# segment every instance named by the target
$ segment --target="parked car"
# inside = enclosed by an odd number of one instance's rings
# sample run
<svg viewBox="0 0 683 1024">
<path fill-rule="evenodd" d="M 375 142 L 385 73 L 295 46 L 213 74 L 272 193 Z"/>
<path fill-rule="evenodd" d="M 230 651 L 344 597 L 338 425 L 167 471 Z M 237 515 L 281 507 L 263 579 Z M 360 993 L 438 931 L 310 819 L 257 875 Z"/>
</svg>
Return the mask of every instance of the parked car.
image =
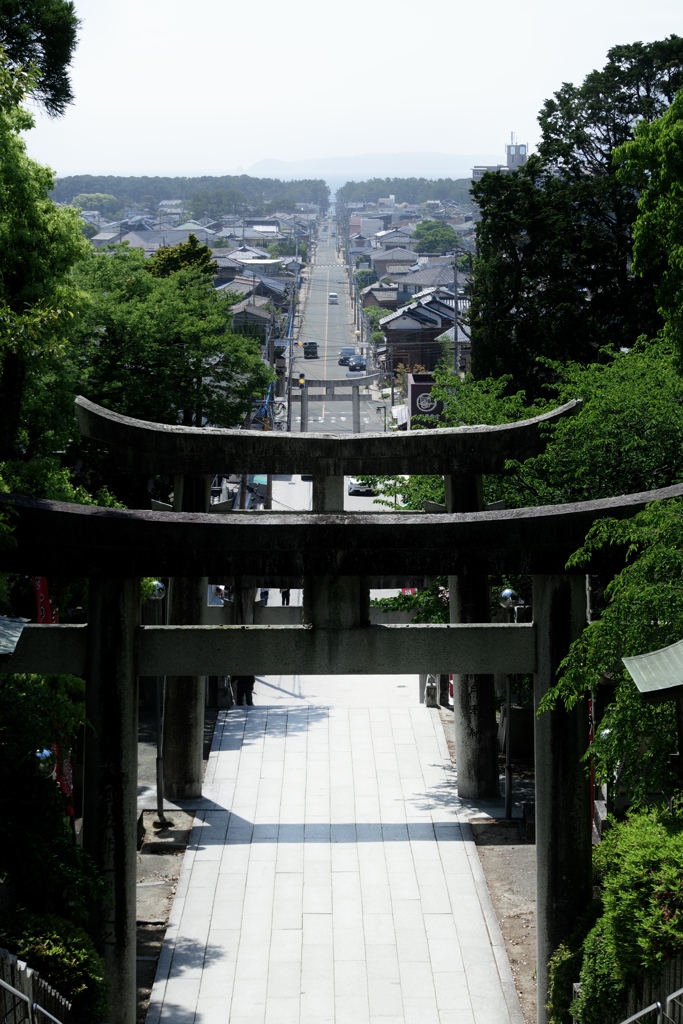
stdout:
<svg viewBox="0 0 683 1024">
<path fill-rule="evenodd" d="M 339 365 L 348 365 L 351 357 L 355 355 L 355 348 L 352 346 L 345 346 L 340 350 L 338 362 Z"/>
<path fill-rule="evenodd" d="M 363 495 L 374 496 L 377 492 L 370 483 L 364 482 L 357 478 L 350 478 L 347 487 L 348 495 Z"/>
<path fill-rule="evenodd" d="M 366 368 L 366 362 L 365 358 L 359 355 L 355 354 L 350 357 L 348 364 L 349 370 L 354 371 L 364 371 Z"/>
</svg>

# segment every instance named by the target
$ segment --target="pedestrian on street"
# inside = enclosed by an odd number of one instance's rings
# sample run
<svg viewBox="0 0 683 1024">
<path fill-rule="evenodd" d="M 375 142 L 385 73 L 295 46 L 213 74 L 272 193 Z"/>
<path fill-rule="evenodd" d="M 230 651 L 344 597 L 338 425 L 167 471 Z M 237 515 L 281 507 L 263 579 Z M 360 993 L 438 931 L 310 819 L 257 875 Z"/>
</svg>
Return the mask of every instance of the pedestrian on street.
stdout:
<svg viewBox="0 0 683 1024">
<path fill-rule="evenodd" d="M 241 706 L 245 704 L 249 706 L 253 706 L 253 691 L 255 683 L 255 675 L 239 675 L 232 678 L 235 685 L 235 701 L 236 705 Z"/>
<path fill-rule="evenodd" d="M 264 588 L 260 592 L 260 597 L 263 604 L 265 607 L 268 604 L 269 590 Z"/>
<path fill-rule="evenodd" d="M 281 588 L 280 591 L 281 597 L 281 601 L 283 606 L 289 606 L 290 602 L 290 588 Z"/>
</svg>

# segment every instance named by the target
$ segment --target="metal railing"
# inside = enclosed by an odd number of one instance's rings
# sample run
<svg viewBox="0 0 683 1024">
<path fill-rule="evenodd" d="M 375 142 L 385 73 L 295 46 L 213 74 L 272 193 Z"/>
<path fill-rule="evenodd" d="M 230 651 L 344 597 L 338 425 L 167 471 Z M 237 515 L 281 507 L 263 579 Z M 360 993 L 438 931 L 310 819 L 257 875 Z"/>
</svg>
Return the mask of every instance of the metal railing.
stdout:
<svg viewBox="0 0 683 1024">
<path fill-rule="evenodd" d="M 643 1020 L 647 1017 L 654 1013 L 657 1013 L 653 1024 L 663 1024 L 662 1017 L 662 1007 L 660 1002 L 655 1002 L 620 1023 L 623 1024 L 635 1024 L 635 1022 Z"/>
<path fill-rule="evenodd" d="M 683 988 L 679 989 L 669 994 L 666 998 L 666 1008 L 664 1012 L 664 1019 L 667 1023 L 680 1021 L 683 1017 Z M 675 1014 L 677 1008 L 679 1013 Z"/>
<path fill-rule="evenodd" d="M 42 1024 L 46 1021 L 50 1021 L 54 1024 L 71 1024 L 72 1018 L 71 1003 L 48 984 L 39 974 L 6 950 L 0 948 L 0 1024 Z"/>
<path fill-rule="evenodd" d="M 41 1019 L 46 1019 L 56 1024 L 63 1023 L 38 1003 L 32 1002 L 29 997 L 8 983 L 0 979 L 0 1019 L 3 1024 L 40 1024 Z"/>
</svg>

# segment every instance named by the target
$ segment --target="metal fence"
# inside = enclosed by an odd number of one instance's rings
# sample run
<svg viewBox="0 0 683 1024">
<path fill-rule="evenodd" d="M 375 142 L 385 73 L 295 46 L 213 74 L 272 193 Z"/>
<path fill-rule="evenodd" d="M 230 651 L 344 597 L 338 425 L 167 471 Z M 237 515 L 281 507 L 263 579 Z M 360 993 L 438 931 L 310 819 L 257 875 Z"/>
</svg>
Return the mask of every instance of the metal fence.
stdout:
<svg viewBox="0 0 683 1024">
<path fill-rule="evenodd" d="M 6 950 L 0 948 L 0 1021 L 4 1024 L 41 1024 L 50 1020 L 55 1024 L 72 1024 L 71 1004 L 25 963 Z"/>
<path fill-rule="evenodd" d="M 683 956 L 679 956 L 664 964 L 660 972 L 647 976 L 642 983 L 630 989 L 627 1010 L 632 1015 L 639 1011 L 639 1007 L 648 1006 L 655 1003 L 661 1004 L 661 1015 L 656 1019 L 658 1024 L 683 1024 L 683 1002 L 680 997 L 683 990 Z"/>
</svg>

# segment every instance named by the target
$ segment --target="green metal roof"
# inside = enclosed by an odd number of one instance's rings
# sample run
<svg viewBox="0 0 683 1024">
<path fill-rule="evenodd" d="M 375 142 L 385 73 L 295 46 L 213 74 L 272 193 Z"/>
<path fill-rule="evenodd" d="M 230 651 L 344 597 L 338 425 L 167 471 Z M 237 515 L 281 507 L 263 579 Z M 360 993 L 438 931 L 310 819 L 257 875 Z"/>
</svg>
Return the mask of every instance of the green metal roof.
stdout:
<svg viewBox="0 0 683 1024">
<path fill-rule="evenodd" d="M 683 696 L 683 639 L 670 646 L 647 654 L 621 659 L 643 697 L 653 702 L 673 700 Z"/>
</svg>

